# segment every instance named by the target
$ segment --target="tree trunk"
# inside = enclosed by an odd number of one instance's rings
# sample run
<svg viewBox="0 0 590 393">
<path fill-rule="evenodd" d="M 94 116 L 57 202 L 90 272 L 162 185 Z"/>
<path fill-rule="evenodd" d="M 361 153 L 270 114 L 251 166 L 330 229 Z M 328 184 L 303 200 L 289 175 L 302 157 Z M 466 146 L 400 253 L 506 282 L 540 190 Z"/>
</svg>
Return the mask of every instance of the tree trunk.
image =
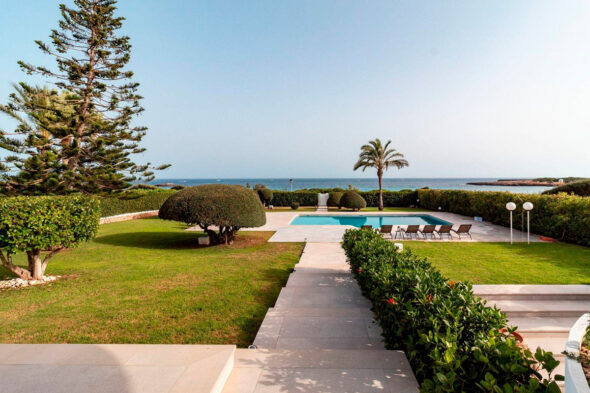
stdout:
<svg viewBox="0 0 590 393">
<path fill-rule="evenodd" d="M 379 191 L 379 205 L 378 207 L 379 211 L 383 211 L 384 207 L 383 204 L 383 200 L 382 181 L 382 177 L 383 175 L 381 170 L 378 170 Z"/>
<path fill-rule="evenodd" d="M 42 280 L 44 275 L 43 271 L 42 266 L 41 254 L 39 250 L 34 250 L 30 251 L 27 251 L 27 256 L 28 260 L 29 270 L 33 280 Z"/>
</svg>

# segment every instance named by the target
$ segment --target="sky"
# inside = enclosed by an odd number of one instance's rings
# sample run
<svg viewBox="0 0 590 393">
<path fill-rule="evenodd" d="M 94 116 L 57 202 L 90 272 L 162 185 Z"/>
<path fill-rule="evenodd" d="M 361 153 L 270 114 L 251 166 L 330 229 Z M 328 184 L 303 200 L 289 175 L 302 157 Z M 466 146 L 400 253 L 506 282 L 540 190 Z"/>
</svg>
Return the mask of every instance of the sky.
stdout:
<svg viewBox="0 0 590 393">
<path fill-rule="evenodd" d="M 374 171 L 356 172 L 352 169 L 361 145 L 374 138 L 389 140 L 410 162 L 409 168 L 390 170 L 385 177 L 485 177 L 590 176 L 590 1 L 457 1 L 261 0 L 255 1 L 119 0 L 119 15 L 126 17 L 123 33 L 130 36 L 133 47 L 129 66 L 140 86 L 145 112 L 135 123 L 150 127 L 142 145 L 148 149 L 136 161 L 173 165 L 157 176 L 163 178 L 207 178 L 372 177 Z M 58 0 L 2 0 L 0 19 L 0 101 L 5 103 L 14 81 L 44 82 L 24 75 L 17 66 L 17 60 L 52 65 L 53 60 L 40 53 L 33 40 L 46 39 L 59 20 Z M 0 115 L 0 127 L 9 128 L 9 119 Z"/>
</svg>

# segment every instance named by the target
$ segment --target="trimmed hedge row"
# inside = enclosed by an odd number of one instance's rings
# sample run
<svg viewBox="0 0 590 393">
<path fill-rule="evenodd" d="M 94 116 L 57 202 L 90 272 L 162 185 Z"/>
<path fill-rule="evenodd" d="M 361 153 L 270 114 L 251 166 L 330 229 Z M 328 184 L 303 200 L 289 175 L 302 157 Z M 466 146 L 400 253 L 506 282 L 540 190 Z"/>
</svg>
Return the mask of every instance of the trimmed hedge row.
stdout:
<svg viewBox="0 0 590 393">
<path fill-rule="evenodd" d="M 518 345 L 512 333 L 514 329 L 506 326 L 506 317 L 499 309 L 486 306 L 473 292 L 470 284 L 449 281 L 425 259 L 417 257 L 409 251 L 397 253 L 393 243 L 385 240 L 376 232 L 364 230 L 347 230 L 342 243 L 353 272 L 364 294 L 371 300 L 376 317 L 382 328 L 387 349 L 403 349 L 421 386 L 421 392 L 496 392 L 500 393 L 529 392 L 559 393 L 560 389 L 550 376 L 559 363 L 552 354 L 539 349 L 533 354 Z M 547 370 L 550 379 L 542 379 L 541 370 Z M 555 380 L 561 380 L 562 376 L 556 376 Z"/>
<path fill-rule="evenodd" d="M 535 205 L 530 215 L 531 232 L 567 242 L 590 246 L 590 198 L 561 194 L 555 195 L 515 194 L 507 192 L 494 192 L 451 190 L 418 190 L 418 196 L 420 200 L 420 206 L 436 211 L 440 205 L 443 210 L 467 216 L 481 216 L 486 221 L 505 226 L 509 226 L 509 214 L 505 206 L 510 201 L 515 202 L 517 206 L 515 212 L 515 227 L 520 229 L 522 205 L 526 200 L 531 202 Z"/>
<path fill-rule="evenodd" d="M 292 202 L 297 202 L 302 206 L 316 206 L 318 201 L 317 192 L 313 191 L 295 191 L 291 192 L 274 190 L 272 202 L 273 206 L 290 206 Z M 385 207 L 406 207 L 417 203 L 417 192 L 413 190 L 405 190 L 401 191 L 383 191 L 383 199 Z M 378 207 L 379 192 L 375 190 L 373 191 L 359 191 L 358 194 L 364 198 L 368 207 Z"/>
<path fill-rule="evenodd" d="M 135 191 L 131 193 L 117 197 L 100 198 L 100 216 L 105 217 L 128 213 L 154 210 L 158 210 L 168 198 L 178 191 L 170 190 L 149 190 L 144 191 Z"/>
</svg>

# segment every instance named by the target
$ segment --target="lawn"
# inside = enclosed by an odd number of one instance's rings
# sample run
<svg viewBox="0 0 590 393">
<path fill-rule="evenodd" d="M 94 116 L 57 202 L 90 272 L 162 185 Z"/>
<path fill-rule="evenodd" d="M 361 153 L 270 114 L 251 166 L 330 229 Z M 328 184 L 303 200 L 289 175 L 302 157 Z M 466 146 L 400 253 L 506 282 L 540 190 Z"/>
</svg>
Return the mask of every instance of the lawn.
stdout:
<svg viewBox="0 0 590 393">
<path fill-rule="evenodd" d="M 242 347 L 251 344 L 268 308 L 273 305 L 301 253 L 303 243 L 268 243 L 271 232 L 240 232 L 233 246 L 196 247 L 196 232 L 185 232 L 183 225 L 153 218 L 102 225 L 99 235 L 94 241 L 56 256 L 49 265 L 46 273 L 70 276 L 53 284 L 16 290 L 0 290 L 0 343 L 158 343 L 237 344 Z M 0 278 L 12 277 L 8 271 L 0 268 Z"/>
<path fill-rule="evenodd" d="M 469 281 L 475 284 L 590 284 L 590 248 L 561 243 L 518 243 L 511 245 L 507 243 L 436 243 L 414 241 L 405 242 L 404 246 L 420 256 L 424 256 L 446 276 L 452 280 L 459 281 Z"/>
</svg>

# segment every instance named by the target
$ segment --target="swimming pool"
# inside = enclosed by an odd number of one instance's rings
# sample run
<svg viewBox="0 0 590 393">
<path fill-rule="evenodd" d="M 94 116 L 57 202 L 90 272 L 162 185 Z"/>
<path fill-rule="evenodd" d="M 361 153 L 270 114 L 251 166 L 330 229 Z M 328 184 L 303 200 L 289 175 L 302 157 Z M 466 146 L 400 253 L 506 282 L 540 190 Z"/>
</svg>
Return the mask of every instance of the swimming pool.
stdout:
<svg viewBox="0 0 590 393">
<path fill-rule="evenodd" d="M 409 214 L 407 215 L 299 215 L 292 221 L 290 225 L 332 225 L 339 226 L 344 225 L 353 226 L 359 228 L 364 225 L 372 225 L 375 229 L 384 225 L 396 225 L 400 226 L 411 225 L 451 225 L 451 223 L 426 214 Z"/>
</svg>

